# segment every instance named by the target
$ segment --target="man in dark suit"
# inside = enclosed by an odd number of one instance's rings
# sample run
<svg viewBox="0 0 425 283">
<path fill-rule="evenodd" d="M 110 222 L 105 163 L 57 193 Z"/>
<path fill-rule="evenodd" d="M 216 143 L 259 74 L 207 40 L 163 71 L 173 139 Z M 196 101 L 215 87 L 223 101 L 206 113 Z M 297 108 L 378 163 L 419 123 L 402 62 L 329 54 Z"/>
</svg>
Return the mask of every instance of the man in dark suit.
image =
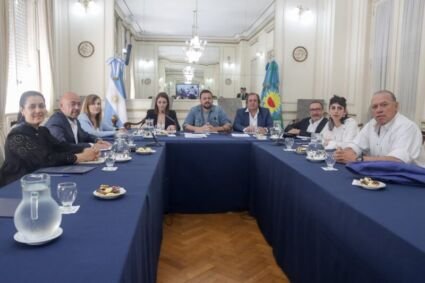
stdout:
<svg viewBox="0 0 425 283">
<path fill-rule="evenodd" d="M 89 147 L 94 146 L 98 149 L 103 149 L 108 148 L 112 145 L 109 142 L 103 141 L 99 138 L 86 132 L 82 129 L 78 119 L 81 109 L 81 104 L 80 97 L 76 94 L 72 92 L 67 92 L 60 98 L 60 111 L 54 113 L 48 120 L 45 125 L 53 136 L 60 141 L 64 141 L 73 144 L 77 144 L 83 147 Z"/>
<path fill-rule="evenodd" d="M 289 125 L 285 128 L 285 132 L 295 135 L 304 136 L 311 136 L 311 133 L 320 133 L 328 121 L 328 119 L 324 117 L 324 113 L 323 104 L 319 101 L 312 101 L 309 106 L 310 117 L 305 118 L 298 122 Z"/>
<path fill-rule="evenodd" d="M 240 89 L 240 93 L 237 94 L 237 98 L 240 98 L 242 100 L 246 100 L 247 95 L 246 91 L 246 87 L 241 87 Z"/>
<path fill-rule="evenodd" d="M 267 132 L 267 128 L 273 127 L 273 122 L 272 118 L 268 109 L 260 106 L 260 98 L 258 94 L 254 93 L 248 93 L 246 100 L 246 108 L 242 108 L 237 111 L 233 126 L 233 128 L 235 131 L 252 133 L 257 131 L 263 134 Z"/>
</svg>

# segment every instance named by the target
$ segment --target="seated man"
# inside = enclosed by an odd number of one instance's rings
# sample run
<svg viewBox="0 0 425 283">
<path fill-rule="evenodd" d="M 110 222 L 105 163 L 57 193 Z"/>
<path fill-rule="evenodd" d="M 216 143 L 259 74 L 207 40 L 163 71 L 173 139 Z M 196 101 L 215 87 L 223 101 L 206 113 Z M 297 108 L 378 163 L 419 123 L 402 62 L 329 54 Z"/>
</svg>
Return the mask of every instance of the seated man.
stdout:
<svg viewBox="0 0 425 283">
<path fill-rule="evenodd" d="M 328 121 L 328 119 L 324 117 L 323 104 L 319 101 L 312 101 L 309 106 L 310 117 L 305 118 L 298 122 L 289 125 L 285 128 L 285 132 L 295 135 L 304 136 L 311 136 L 311 133 L 320 133 Z"/>
<path fill-rule="evenodd" d="M 241 87 L 240 89 L 240 93 L 237 94 L 237 98 L 240 98 L 242 100 L 246 100 L 247 96 L 246 89 L 246 87 Z"/>
<path fill-rule="evenodd" d="M 393 93 L 387 90 L 383 90 L 375 93 L 372 98 L 371 103 L 371 110 L 374 118 L 367 123 L 351 143 L 344 149 L 338 149 L 335 153 L 335 157 L 338 162 L 346 163 L 356 161 L 376 161 L 380 160 L 395 161 L 409 163 L 414 163 L 423 167 L 425 166 L 420 159 L 422 148 L 422 135 L 418 126 L 413 122 L 398 112 L 398 103 Z"/>
<path fill-rule="evenodd" d="M 261 133 L 266 133 L 268 128 L 273 127 L 273 122 L 272 118 L 268 109 L 260 106 L 260 98 L 258 94 L 254 93 L 249 93 L 247 96 L 246 103 L 247 107 L 245 108 L 238 109 L 233 126 L 234 131 L 254 133 L 257 129 Z"/>
<path fill-rule="evenodd" d="M 200 105 L 192 107 L 185 120 L 183 125 L 183 129 L 187 131 L 196 132 L 229 132 L 231 129 L 231 125 L 230 121 L 224 111 L 220 106 L 213 105 L 213 96 L 210 90 L 202 90 L 200 94 Z"/>
<path fill-rule="evenodd" d="M 60 98 L 60 111 L 54 113 L 48 120 L 45 125 L 53 136 L 60 141 L 64 141 L 73 144 L 77 144 L 83 147 L 90 147 L 94 145 L 99 149 L 109 148 L 111 144 L 95 136 L 88 133 L 81 128 L 81 123 L 77 120 L 81 110 L 81 104 L 80 97 L 76 94 L 72 92 L 67 92 Z"/>
</svg>

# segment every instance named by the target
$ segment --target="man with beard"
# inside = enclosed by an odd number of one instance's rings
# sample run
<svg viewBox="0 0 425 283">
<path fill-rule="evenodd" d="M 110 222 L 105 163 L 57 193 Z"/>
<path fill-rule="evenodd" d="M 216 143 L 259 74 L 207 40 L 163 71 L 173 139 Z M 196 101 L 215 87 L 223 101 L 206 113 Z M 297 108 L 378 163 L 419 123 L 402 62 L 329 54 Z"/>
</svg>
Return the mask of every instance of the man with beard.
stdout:
<svg viewBox="0 0 425 283">
<path fill-rule="evenodd" d="M 320 133 L 329 120 L 324 117 L 324 111 L 322 102 L 314 100 L 310 103 L 309 108 L 310 117 L 305 118 L 298 122 L 289 125 L 285 128 L 285 132 L 289 134 L 303 136 L 311 136 L 311 133 Z"/>
<path fill-rule="evenodd" d="M 219 106 L 213 105 L 213 96 L 211 91 L 207 90 L 202 90 L 200 94 L 200 104 L 192 108 L 189 113 L 184 122 L 183 126 L 184 130 L 194 132 L 228 132 L 232 129 L 231 123 L 229 119 L 223 109 Z"/>
<path fill-rule="evenodd" d="M 83 147 L 89 147 L 94 146 L 98 149 L 110 148 L 111 144 L 95 136 L 88 133 L 82 129 L 78 119 L 81 109 L 81 104 L 80 97 L 76 94 L 72 92 L 67 92 L 60 98 L 60 110 L 52 115 L 46 123 L 45 125 L 53 136 L 60 141 L 64 141 L 71 144 L 77 144 Z"/>
</svg>

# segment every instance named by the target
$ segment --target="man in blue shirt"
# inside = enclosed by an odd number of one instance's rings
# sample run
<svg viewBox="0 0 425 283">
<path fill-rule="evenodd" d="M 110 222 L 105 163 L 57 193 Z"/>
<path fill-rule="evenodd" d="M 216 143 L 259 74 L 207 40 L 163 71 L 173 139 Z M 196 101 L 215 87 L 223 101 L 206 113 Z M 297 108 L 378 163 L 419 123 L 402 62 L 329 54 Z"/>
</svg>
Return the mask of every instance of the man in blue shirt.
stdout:
<svg viewBox="0 0 425 283">
<path fill-rule="evenodd" d="M 207 90 L 202 90 L 200 94 L 200 105 L 192 107 L 185 120 L 183 126 L 184 130 L 194 132 L 228 132 L 232 129 L 231 123 L 229 119 L 223 109 L 219 106 L 213 105 L 213 96 L 211 91 Z"/>
</svg>

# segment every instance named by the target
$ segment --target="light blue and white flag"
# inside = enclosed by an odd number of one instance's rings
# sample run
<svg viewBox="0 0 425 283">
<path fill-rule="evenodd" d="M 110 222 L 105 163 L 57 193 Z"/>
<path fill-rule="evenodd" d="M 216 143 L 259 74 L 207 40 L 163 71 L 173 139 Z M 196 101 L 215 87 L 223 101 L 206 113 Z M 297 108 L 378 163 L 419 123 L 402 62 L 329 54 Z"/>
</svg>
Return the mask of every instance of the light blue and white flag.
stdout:
<svg viewBox="0 0 425 283">
<path fill-rule="evenodd" d="M 127 120 L 126 98 L 126 94 L 125 89 L 123 78 L 125 64 L 123 60 L 118 58 L 111 58 L 106 61 L 111 66 L 110 78 L 108 88 L 106 95 L 105 110 L 104 119 L 108 124 L 112 124 L 111 120 L 113 117 L 118 119 L 116 125 L 121 128 Z"/>
</svg>

